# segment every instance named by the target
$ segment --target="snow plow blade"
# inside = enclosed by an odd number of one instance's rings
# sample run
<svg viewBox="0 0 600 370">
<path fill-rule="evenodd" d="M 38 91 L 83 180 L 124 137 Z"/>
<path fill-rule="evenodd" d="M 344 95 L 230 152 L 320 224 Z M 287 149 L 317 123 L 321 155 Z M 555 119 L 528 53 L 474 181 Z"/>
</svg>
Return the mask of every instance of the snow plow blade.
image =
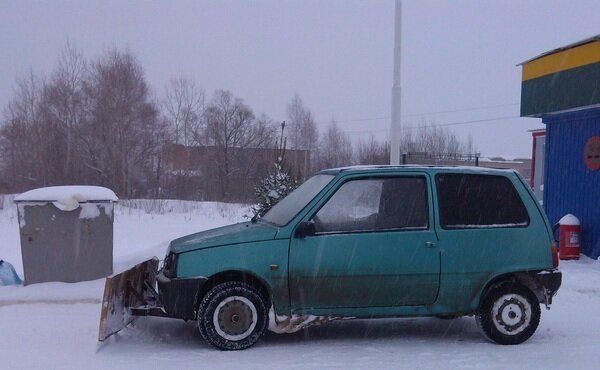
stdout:
<svg viewBox="0 0 600 370">
<path fill-rule="evenodd" d="M 158 259 L 155 257 L 136 265 L 130 269 L 123 272 L 106 278 L 100 319 L 98 340 L 103 341 L 111 335 L 116 333 L 135 320 L 136 316 L 164 316 L 164 310 L 160 307 L 157 294 L 154 287 L 156 286 L 156 276 L 158 272 Z"/>
</svg>

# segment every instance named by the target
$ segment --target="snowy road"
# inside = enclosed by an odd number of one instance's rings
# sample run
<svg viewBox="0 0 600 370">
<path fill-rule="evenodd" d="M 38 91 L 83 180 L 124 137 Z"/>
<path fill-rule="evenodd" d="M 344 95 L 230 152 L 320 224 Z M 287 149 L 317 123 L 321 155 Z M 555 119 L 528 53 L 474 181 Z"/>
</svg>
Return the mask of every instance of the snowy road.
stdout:
<svg viewBox="0 0 600 370">
<path fill-rule="evenodd" d="M 479 332 L 472 317 L 453 320 L 441 320 L 436 318 L 363 320 L 336 322 L 320 327 L 312 327 L 293 334 L 277 335 L 270 333 L 252 349 L 239 352 L 220 352 L 204 343 L 192 323 L 160 318 L 140 318 L 135 325 L 101 343 L 96 342 L 103 280 L 73 284 L 51 283 L 14 287 L 0 287 L 0 361 L 2 369 L 84 369 L 134 369 L 138 368 L 167 369 L 197 368 L 202 369 L 324 369 L 387 369 L 402 368 L 447 369 L 516 368 L 539 369 L 597 369 L 600 344 L 600 262 L 585 258 L 579 261 L 561 262 L 564 284 L 550 312 L 543 309 L 540 327 L 530 340 L 518 346 L 501 346 L 488 343 Z M 175 236 L 239 219 L 242 211 L 207 205 L 205 209 L 196 210 L 191 214 L 173 213 L 157 215 L 128 210 L 118 210 L 115 227 L 115 264 L 118 271 L 150 254 L 163 255 L 166 241 Z M 22 271 L 18 241 L 18 229 L 12 208 L 0 210 L 0 257 L 12 261 L 22 277 Z"/>
</svg>

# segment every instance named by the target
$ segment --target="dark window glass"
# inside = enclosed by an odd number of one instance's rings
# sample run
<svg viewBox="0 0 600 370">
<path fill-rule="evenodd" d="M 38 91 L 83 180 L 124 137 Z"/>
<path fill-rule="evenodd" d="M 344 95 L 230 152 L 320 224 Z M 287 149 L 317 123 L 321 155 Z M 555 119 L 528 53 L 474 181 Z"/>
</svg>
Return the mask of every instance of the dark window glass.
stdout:
<svg viewBox="0 0 600 370">
<path fill-rule="evenodd" d="M 428 225 L 428 212 L 426 182 L 425 177 L 390 177 L 388 178 L 373 178 L 353 180 L 344 183 L 313 218 L 317 232 L 325 233 L 409 229 L 426 229 Z"/>
<path fill-rule="evenodd" d="M 487 227 L 520 227 L 528 225 L 529 219 L 526 209 L 519 195 L 509 179 L 503 176 L 491 175 L 451 174 L 437 174 L 436 180 L 440 211 L 440 223 L 443 228 L 452 229 Z"/>
</svg>

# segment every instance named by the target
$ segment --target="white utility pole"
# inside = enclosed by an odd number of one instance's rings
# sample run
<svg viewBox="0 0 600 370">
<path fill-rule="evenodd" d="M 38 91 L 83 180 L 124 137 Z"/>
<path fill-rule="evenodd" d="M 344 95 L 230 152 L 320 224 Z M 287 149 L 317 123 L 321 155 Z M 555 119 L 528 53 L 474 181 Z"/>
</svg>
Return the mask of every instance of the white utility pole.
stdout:
<svg viewBox="0 0 600 370">
<path fill-rule="evenodd" d="M 401 5 L 401 0 L 396 0 L 395 5 L 395 21 L 394 56 L 394 68 L 392 94 L 391 111 L 390 149 L 390 165 L 396 165 L 400 164 L 400 141 L 401 119 L 401 77 L 400 79 L 401 71 Z"/>
</svg>

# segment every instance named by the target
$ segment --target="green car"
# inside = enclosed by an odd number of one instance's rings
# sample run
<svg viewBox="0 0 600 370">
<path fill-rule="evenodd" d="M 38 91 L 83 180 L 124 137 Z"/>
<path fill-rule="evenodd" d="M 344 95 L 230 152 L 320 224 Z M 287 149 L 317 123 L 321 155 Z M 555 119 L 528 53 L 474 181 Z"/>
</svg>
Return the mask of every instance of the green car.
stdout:
<svg viewBox="0 0 600 370">
<path fill-rule="evenodd" d="M 121 328 L 109 325 L 121 308 L 128 319 L 135 315 L 155 315 L 196 321 L 201 334 L 207 342 L 222 350 L 246 349 L 256 343 L 267 329 L 279 333 L 296 331 L 304 327 L 337 319 L 429 316 L 450 317 L 474 315 L 484 335 L 498 344 L 517 344 L 527 340 L 535 331 L 540 321 L 540 302 L 548 307 L 562 282 L 550 224 L 529 187 L 515 171 L 459 167 L 369 166 L 325 170 L 316 174 L 276 205 L 260 219 L 193 234 L 171 241 L 162 269 L 157 271 L 158 260 L 150 260 L 107 282 L 101 340 Z M 124 302 L 117 298 L 124 285 L 131 286 Z"/>
</svg>

